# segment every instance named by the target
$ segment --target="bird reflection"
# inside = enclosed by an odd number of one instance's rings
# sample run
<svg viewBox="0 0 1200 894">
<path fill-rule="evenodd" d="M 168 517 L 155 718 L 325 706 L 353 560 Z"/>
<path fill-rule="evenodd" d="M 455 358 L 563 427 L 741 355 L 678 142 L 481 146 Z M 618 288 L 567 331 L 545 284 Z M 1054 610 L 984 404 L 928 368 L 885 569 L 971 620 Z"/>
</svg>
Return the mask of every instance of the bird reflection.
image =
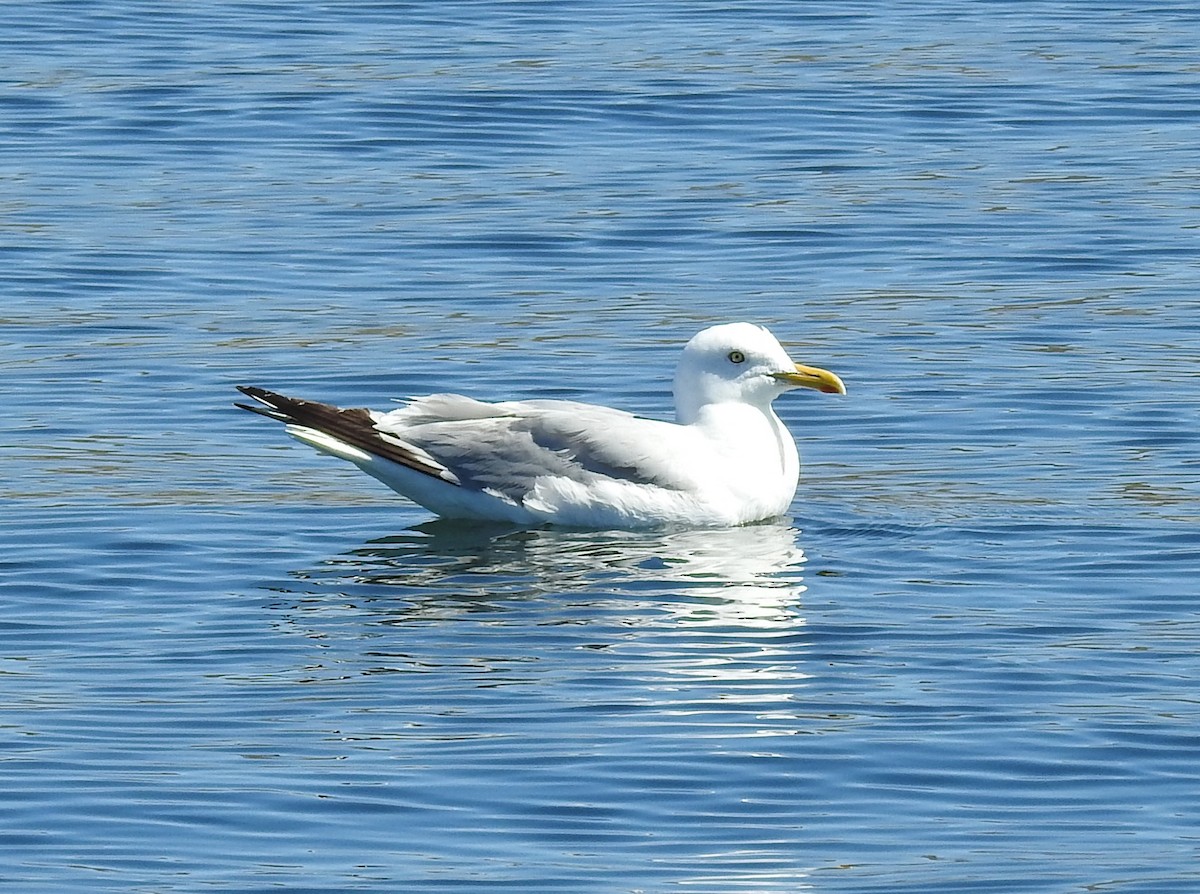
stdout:
<svg viewBox="0 0 1200 894">
<path fill-rule="evenodd" d="M 410 695 L 420 695 L 413 680 L 435 675 L 433 700 L 453 713 L 478 692 L 529 688 L 542 693 L 545 701 L 602 712 L 622 703 L 660 715 L 669 726 L 712 714 L 712 722 L 737 737 L 792 736 L 804 721 L 799 693 L 809 682 L 808 637 L 801 614 L 804 557 L 795 528 L 779 522 L 738 528 L 616 532 L 527 529 L 436 521 L 370 542 L 295 575 L 289 586 L 276 588 L 282 627 L 313 644 L 297 677 L 303 684 L 406 675 Z"/>
<path fill-rule="evenodd" d="M 805 558 L 795 528 L 781 522 L 726 529 L 687 529 L 633 532 L 608 532 L 537 529 L 437 520 L 368 543 L 299 576 L 313 584 L 331 584 L 370 598 L 379 610 L 391 610 L 393 622 L 416 615 L 444 617 L 449 612 L 488 611 L 500 600 L 553 597 L 564 600 L 653 599 L 680 623 L 766 627 L 796 624 Z"/>
</svg>

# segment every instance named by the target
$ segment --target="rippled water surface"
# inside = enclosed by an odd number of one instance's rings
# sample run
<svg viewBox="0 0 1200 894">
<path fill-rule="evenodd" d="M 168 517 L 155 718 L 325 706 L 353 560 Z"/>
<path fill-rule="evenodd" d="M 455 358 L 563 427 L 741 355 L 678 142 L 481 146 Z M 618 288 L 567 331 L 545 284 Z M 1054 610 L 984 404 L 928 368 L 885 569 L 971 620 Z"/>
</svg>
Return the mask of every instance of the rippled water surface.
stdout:
<svg viewBox="0 0 1200 894">
<path fill-rule="evenodd" d="M 1185 4 L 1106 3 L 502 3 L 113 3 L 0 5 L 0 351 L 3 477 L 0 481 L 0 884 L 16 892 L 362 891 L 733 892 L 1193 892 L 1200 889 L 1200 464 L 1200 315 L 1200 14 Z M 838 371 L 850 395 L 791 394 L 778 403 L 805 456 L 804 480 L 788 519 L 738 530 L 622 534 L 448 525 L 230 405 L 241 382 L 353 406 L 437 390 L 590 400 L 665 417 L 677 348 L 702 325 L 735 318 L 769 324 L 799 359 Z"/>
</svg>

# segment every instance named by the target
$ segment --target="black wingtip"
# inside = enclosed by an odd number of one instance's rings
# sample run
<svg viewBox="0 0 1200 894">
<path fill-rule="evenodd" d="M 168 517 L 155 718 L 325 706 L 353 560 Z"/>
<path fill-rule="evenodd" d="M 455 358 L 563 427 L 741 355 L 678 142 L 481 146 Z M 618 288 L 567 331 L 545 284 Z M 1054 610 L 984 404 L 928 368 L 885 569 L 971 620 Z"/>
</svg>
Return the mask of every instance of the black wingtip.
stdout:
<svg viewBox="0 0 1200 894">
<path fill-rule="evenodd" d="M 238 391 L 247 396 L 264 403 L 270 403 L 266 398 L 272 393 L 264 389 L 254 386 L 237 385 L 235 386 Z"/>
<path fill-rule="evenodd" d="M 283 423 L 317 431 L 351 446 L 434 478 L 456 485 L 461 484 L 447 468 L 436 462 L 431 463 L 423 451 L 415 450 L 394 436 L 378 430 L 369 410 L 361 408 L 342 409 L 332 405 L 289 397 L 257 386 L 235 386 L 239 392 L 254 400 L 256 405 L 234 401 L 236 407 Z"/>
<path fill-rule="evenodd" d="M 261 405 L 253 405 L 235 401 L 233 406 L 269 418 L 285 422 L 289 421 L 289 415 L 281 410 L 276 401 L 270 398 L 277 396 L 268 390 L 253 386 L 238 385 L 236 390 L 256 401 Z"/>
<path fill-rule="evenodd" d="M 281 421 L 287 421 L 286 417 L 266 407 L 255 406 L 235 401 L 234 406 L 241 409 L 269 418 Z"/>
</svg>

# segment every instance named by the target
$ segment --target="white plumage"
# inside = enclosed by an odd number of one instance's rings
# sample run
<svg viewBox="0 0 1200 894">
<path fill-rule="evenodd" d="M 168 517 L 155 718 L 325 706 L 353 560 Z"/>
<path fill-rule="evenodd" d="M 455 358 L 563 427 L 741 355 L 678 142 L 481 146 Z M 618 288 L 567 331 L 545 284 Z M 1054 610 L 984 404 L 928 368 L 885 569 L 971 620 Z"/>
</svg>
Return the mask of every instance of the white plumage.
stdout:
<svg viewBox="0 0 1200 894">
<path fill-rule="evenodd" d="M 247 386 L 239 389 L 261 405 L 237 405 L 286 423 L 289 434 L 317 449 L 349 461 L 409 499 L 444 517 L 598 528 L 637 528 L 671 524 L 736 525 L 779 516 L 787 510 L 798 483 L 799 461 L 794 440 L 771 407 L 773 399 L 797 386 L 845 394 L 840 378 L 824 370 L 795 364 L 769 330 L 745 322 L 705 328 L 685 346 L 675 377 L 675 423 L 641 418 L 620 410 L 573 401 L 538 400 L 485 403 L 459 394 L 438 394 L 415 399 L 390 412 L 338 408 Z"/>
</svg>

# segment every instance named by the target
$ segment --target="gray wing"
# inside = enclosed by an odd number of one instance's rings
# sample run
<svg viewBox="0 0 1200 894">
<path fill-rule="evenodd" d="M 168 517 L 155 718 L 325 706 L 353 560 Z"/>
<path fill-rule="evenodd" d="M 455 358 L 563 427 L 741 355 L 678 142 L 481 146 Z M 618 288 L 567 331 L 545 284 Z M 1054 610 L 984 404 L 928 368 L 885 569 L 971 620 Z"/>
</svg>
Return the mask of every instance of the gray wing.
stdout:
<svg viewBox="0 0 1200 894">
<path fill-rule="evenodd" d="M 493 490 L 519 502 L 541 478 L 559 477 L 587 484 L 605 478 L 678 490 L 694 484 L 676 468 L 672 450 L 678 446 L 680 426 L 642 418 L 619 410 L 571 401 L 535 401 L 488 404 L 455 395 L 433 395 L 377 419 L 376 428 L 422 451 L 447 468 L 465 487 Z"/>
<path fill-rule="evenodd" d="M 587 484 L 607 479 L 682 491 L 697 485 L 673 460 L 689 443 L 681 426 L 642 418 L 615 409 L 561 400 L 487 403 L 451 393 L 419 398 L 390 413 L 337 407 L 288 397 L 266 389 L 238 386 L 259 405 L 237 404 L 242 408 L 333 439 L 324 443 L 302 437 L 316 447 L 348 458 L 339 445 L 386 459 L 428 476 L 473 490 L 490 490 L 520 504 L 539 482 L 553 477 Z"/>
</svg>

